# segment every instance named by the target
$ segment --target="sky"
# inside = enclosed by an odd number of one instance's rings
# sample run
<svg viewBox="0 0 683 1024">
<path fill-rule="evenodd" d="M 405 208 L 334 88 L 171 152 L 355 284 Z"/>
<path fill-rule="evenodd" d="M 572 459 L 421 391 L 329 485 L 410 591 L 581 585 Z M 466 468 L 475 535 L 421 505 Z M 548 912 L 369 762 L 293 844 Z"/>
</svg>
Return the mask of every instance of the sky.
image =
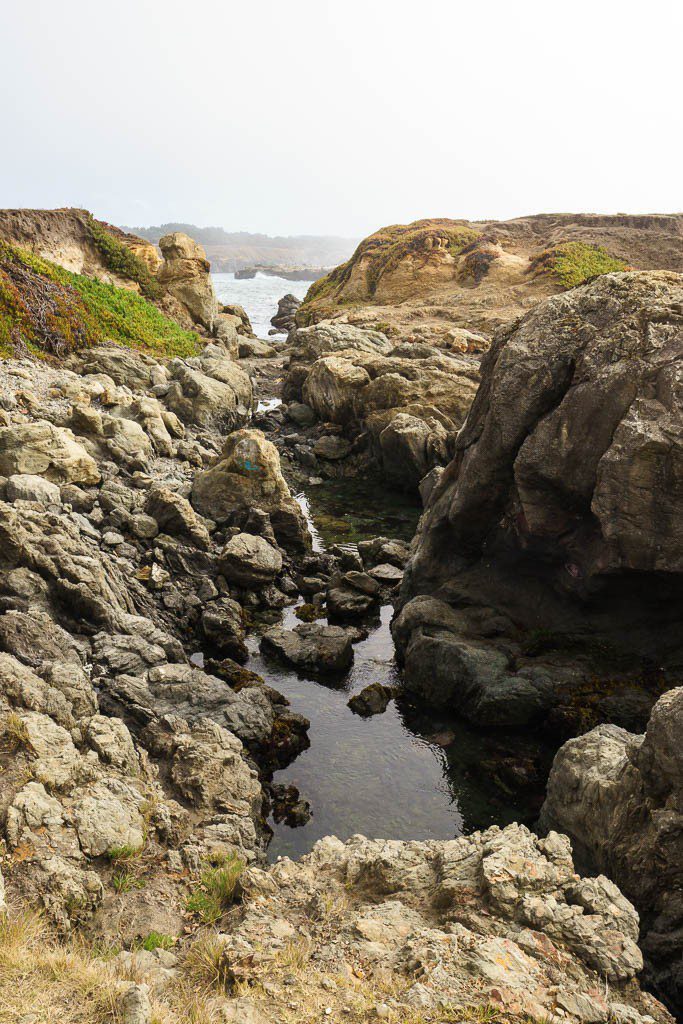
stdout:
<svg viewBox="0 0 683 1024">
<path fill-rule="evenodd" d="M 540 212 L 681 212 L 681 74 L 682 3 L 661 0 L 629 5 L 627 1 L 477 0 L 222 0 L 33 0 L 29 4 L 0 0 L 0 140 L 0 207 L 81 206 L 114 223 L 139 226 L 174 221 L 277 234 L 334 234 L 360 238 L 384 225 L 429 217 L 502 219 Z"/>
</svg>

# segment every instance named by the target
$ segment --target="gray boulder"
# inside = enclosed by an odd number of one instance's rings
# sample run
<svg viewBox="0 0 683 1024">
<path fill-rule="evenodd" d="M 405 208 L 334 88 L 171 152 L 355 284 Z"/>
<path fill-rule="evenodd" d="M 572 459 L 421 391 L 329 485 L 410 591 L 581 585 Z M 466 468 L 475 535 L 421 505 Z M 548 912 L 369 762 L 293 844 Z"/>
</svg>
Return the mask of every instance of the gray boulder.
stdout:
<svg viewBox="0 0 683 1024">
<path fill-rule="evenodd" d="M 278 550 L 261 537 L 240 532 L 225 545 L 220 555 L 220 568 L 229 581 L 245 587 L 249 587 L 271 583 L 282 569 L 282 557 Z"/>
</svg>

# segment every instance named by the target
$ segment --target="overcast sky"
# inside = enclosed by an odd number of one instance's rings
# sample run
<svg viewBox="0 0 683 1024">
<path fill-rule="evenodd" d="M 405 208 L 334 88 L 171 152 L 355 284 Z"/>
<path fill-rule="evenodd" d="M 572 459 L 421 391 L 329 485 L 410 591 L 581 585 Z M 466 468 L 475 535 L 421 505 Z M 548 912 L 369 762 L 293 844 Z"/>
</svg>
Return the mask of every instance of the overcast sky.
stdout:
<svg viewBox="0 0 683 1024">
<path fill-rule="evenodd" d="M 34 0 L 24 3 L 0 0 L 1 135 L 0 206 L 84 206 L 111 222 L 138 226 L 176 220 L 273 234 L 322 233 L 362 236 L 383 225 L 426 217 L 503 218 L 548 211 L 667 212 L 681 211 L 681 3 L 665 0 L 628 5 L 628 1 L 478 0 L 222 0 Z"/>
</svg>

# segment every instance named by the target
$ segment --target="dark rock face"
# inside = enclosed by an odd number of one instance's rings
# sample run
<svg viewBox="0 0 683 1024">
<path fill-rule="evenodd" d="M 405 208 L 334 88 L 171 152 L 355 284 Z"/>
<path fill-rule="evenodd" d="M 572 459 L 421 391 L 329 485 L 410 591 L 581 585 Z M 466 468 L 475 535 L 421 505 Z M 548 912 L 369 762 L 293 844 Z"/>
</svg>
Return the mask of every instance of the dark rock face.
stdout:
<svg viewBox="0 0 683 1024">
<path fill-rule="evenodd" d="M 490 717 L 492 690 L 500 691 L 495 721 L 504 720 L 506 696 L 521 687 L 530 716 L 559 707 L 567 691 L 585 684 L 597 668 L 587 663 L 588 647 L 611 649 L 596 674 L 614 676 L 623 657 L 625 679 L 657 669 L 675 677 L 681 662 L 680 602 L 683 592 L 683 430 L 680 362 L 683 351 L 683 284 L 678 274 L 655 272 L 604 275 L 585 286 L 547 300 L 499 336 L 482 361 L 482 381 L 468 418 L 455 443 L 455 456 L 433 489 L 402 590 L 402 612 L 394 633 L 410 677 L 416 664 L 424 677 L 428 647 L 443 701 L 463 705 L 473 718 L 482 718 L 476 705 L 483 701 Z M 542 658 L 529 641 L 533 634 L 548 641 Z M 416 595 L 428 595 L 444 605 L 415 604 Z"/>
<path fill-rule="evenodd" d="M 607 871 L 641 913 L 641 944 L 649 965 L 650 980 L 675 1008 L 683 1006 L 683 785 L 683 687 L 668 691 L 654 706 L 644 737 L 613 726 L 601 726 L 563 746 L 556 756 L 548 783 L 547 797 L 540 817 L 544 829 L 558 829 L 570 835 L 578 863 Z"/>
<path fill-rule="evenodd" d="M 271 319 L 271 325 L 281 331 L 287 333 L 295 327 L 295 315 L 297 310 L 301 304 L 301 300 L 297 299 L 293 294 L 289 293 L 278 301 L 278 308 L 277 312 Z"/>
</svg>

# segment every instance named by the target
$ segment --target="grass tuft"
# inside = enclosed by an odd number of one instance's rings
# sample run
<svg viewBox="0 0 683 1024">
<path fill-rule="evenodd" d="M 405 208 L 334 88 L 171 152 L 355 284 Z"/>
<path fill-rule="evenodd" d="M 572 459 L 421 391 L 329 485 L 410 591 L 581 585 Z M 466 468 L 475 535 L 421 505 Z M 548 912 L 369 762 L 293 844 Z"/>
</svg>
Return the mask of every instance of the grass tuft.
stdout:
<svg viewBox="0 0 683 1024">
<path fill-rule="evenodd" d="M 235 855 L 231 855 L 219 866 L 205 868 L 201 875 L 198 886 L 190 896 L 186 905 L 188 911 L 195 914 L 206 924 L 214 924 L 234 902 L 237 884 L 245 866 L 244 862 Z"/>
</svg>

